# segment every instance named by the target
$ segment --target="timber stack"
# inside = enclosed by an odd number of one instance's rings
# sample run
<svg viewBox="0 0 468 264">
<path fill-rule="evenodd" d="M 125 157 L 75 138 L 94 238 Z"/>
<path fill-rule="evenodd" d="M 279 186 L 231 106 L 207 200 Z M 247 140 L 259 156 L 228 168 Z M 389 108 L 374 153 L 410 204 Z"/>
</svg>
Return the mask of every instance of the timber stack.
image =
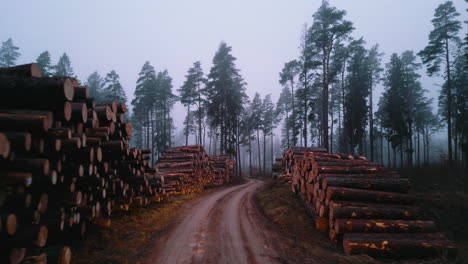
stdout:
<svg viewBox="0 0 468 264">
<path fill-rule="evenodd" d="M 340 154 L 331 154 L 323 152 L 306 151 L 302 153 L 301 157 L 294 157 L 288 150 L 283 158 L 283 174 L 291 174 L 291 185 L 292 191 L 300 195 L 308 205 L 316 219 L 316 228 L 323 231 L 327 232 L 331 240 L 342 244 L 346 254 L 365 254 L 373 256 L 396 257 L 418 257 L 445 253 L 451 255 L 456 253 L 456 246 L 438 228 L 436 224 L 428 218 L 426 213 L 418 206 L 416 197 L 409 193 L 412 183 L 407 179 L 401 178 L 398 174 L 368 160 L 364 157 Z"/>
<path fill-rule="evenodd" d="M 160 156 L 156 165 L 156 172 L 155 176 L 162 180 L 164 183 L 162 187 L 164 195 L 183 193 L 188 193 L 202 189 L 213 182 L 213 168 L 211 165 L 209 156 L 205 151 L 202 145 L 195 145 L 191 146 L 185 146 L 167 149 Z"/>
<path fill-rule="evenodd" d="M 216 185 L 217 186 L 222 185 L 228 182 L 230 182 L 235 175 L 236 161 L 231 159 L 229 154 L 221 154 L 219 155 L 211 155 L 210 158 L 211 163 L 213 167 L 214 179 L 212 183 L 212 185 Z"/>
<path fill-rule="evenodd" d="M 283 154 L 281 161 L 282 173 L 278 177 L 281 181 L 287 183 L 292 184 L 294 189 L 297 184 L 298 177 L 293 176 L 299 173 L 299 164 L 303 159 L 305 152 L 316 152 L 321 153 L 326 152 L 326 149 L 314 147 L 302 147 L 294 146 L 288 148 Z M 293 183 L 294 180 L 294 185 Z"/>
<path fill-rule="evenodd" d="M 109 226 L 112 215 L 159 200 L 164 183 L 149 163 L 151 151 L 128 147 L 127 141 L 132 135 L 132 125 L 125 121 L 126 104 L 117 102 L 98 103 L 88 96 L 88 88 L 79 84 L 76 79 L 64 77 L 42 77 L 41 72 L 35 63 L 0 69 L 0 263 L 70 263 L 71 252 L 68 246 L 71 239 L 82 239 L 89 224 Z M 208 165 L 208 157 L 204 160 Z"/>
</svg>

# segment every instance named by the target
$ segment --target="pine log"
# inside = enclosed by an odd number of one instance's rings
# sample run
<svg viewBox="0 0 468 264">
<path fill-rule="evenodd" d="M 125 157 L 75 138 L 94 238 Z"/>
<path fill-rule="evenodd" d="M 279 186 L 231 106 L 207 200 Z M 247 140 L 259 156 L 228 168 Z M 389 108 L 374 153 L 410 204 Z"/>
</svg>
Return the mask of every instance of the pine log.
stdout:
<svg viewBox="0 0 468 264">
<path fill-rule="evenodd" d="M 72 114 L 72 119 L 74 122 L 78 122 L 82 123 L 86 122 L 88 118 L 88 114 L 86 104 L 84 103 L 77 103 L 73 102 L 72 104 L 71 102 Z"/>
<path fill-rule="evenodd" d="M 30 247 L 35 246 L 40 247 L 44 247 L 47 241 L 48 234 L 46 225 L 33 225 L 31 226 L 23 226 L 19 228 L 9 243 L 15 247 Z"/>
<path fill-rule="evenodd" d="M 58 105 L 63 104 L 63 102 L 72 100 L 74 95 L 73 83 L 70 78 L 54 77 L 43 77 L 39 78 L 35 77 L 26 78 L 22 78 L 0 75 L 0 88 L 2 96 L 0 98 L 0 104 L 2 107 L 13 108 L 20 107 L 24 109 L 33 109 L 56 110 Z"/>
<path fill-rule="evenodd" d="M 0 113 L 0 128 L 10 131 L 14 131 L 42 133 L 46 132 L 48 128 L 52 125 L 48 123 L 47 116 L 43 115 L 32 115 Z"/>
<path fill-rule="evenodd" d="M 328 187 L 326 190 L 326 204 L 328 205 L 330 201 L 335 200 L 355 201 L 368 202 L 390 203 L 405 204 L 413 204 L 416 200 L 415 195 L 390 192 L 377 191 L 357 189 L 336 187 Z"/>
<path fill-rule="evenodd" d="M 9 162 L 1 164 L 0 169 L 2 171 L 26 172 L 37 173 L 43 175 L 47 175 L 49 172 L 50 167 L 50 163 L 49 160 L 45 159 L 37 158 L 18 158 L 13 162 L 9 163 Z"/>
<path fill-rule="evenodd" d="M 106 106 L 109 107 L 112 112 L 112 113 L 116 113 L 118 109 L 117 103 L 115 102 L 97 102 L 96 105 L 96 107 Z"/>
<path fill-rule="evenodd" d="M 0 158 L 7 159 L 10 154 L 10 150 L 13 149 L 14 151 L 16 144 L 15 146 L 16 141 L 12 142 L 11 142 L 6 134 L 2 133 L 0 133 Z M 20 149 L 21 146 L 17 148 Z M 13 138 L 12 138 L 13 140 L 15 139 Z"/>
<path fill-rule="evenodd" d="M 18 153 L 25 153 L 30 151 L 31 150 L 32 142 L 32 138 L 30 133 L 22 132 L 7 132 L 5 133 L 4 133 L 10 144 L 10 148 L 13 152 Z M 4 157 L 8 156 L 9 152 L 7 154 L 6 152 L 5 145 L 1 145 L 4 144 L 5 140 L 6 139 L 2 138 L 2 133 L 0 133 L 0 157 Z"/>
<path fill-rule="evenodd" d="M 29 63 L 31 64 L 26 64 L 10 67 L 4 67 L 0 68 L 0 75 L 4 75 L 18 77 L 42 77 L 42 73 L 40 69 L 37 64 L 33 63 Z"/>
<path fill-rule="evenodd" d="M 366 254 L 372 256 L 379 256 L 405 258 L 410 257 L 431 256 L 443 254 L 445 251 L 449 256 L 453 256 L 456 254 L 457 248 L 455 244 L 449 241 L 443 233 L 413 234 L 398 234 L 380 233 L 374 234 L 352 233 L 346 233 L 343 238 L 343 246 L 344 250 L 347 255 L 356 254 Z"/>
<path fill-rule="evenodd" d="M 111 108 L 110 108 L 107 106 L 95 106 L 97 107 L 93 109 L 96 111 L 99 120 L 103 122 L 106 121 L 108 121 L 112 119 L 112 115 L 113 115 Z"/>
<path fill-rule="evenodd" d="M 9 185 L 23 185 L 27 187 L 27 186 L 31 185 L 32 181 L 32 173 L 28 172 L 13 172 L 9 171 L 3 172 L 5 171 L 0 171 L 0 184 Z"/>
<path fill-rule="evenodd" d="M 344 201 L 342 202 L 330 202 L 329 211 L 329 219 L 382 219 L 405 220 L 411 220 L 424 219 L 425 217 L 419 207 L 413 206 L 396 205 L 378 204 L 362 203 L 348 202 Z"/>
<path fill-rule="evenodd" d="M 410 182 L 408 179 L 389 177 L 370 178 L 366 177 L 365 178 L 347 177 L 326 177 L 321 181 L 321 185 L 322 189 L 326 189 L 331 186 L 334 187 L 340 187 L 360 189 L 373 190 L 394 192 L 403 193 L 407 193 L 410 187 Z"/>
<path fill-rule="evenodd" d="M 334 229 L 338 234 L 349 233 L 430 233 L 437 232 L 438 229 L 433 221 L 409 220 L 385 220 L 363 219 L 336 219 Z"/>
<path fill-rule="evenodd" d="M 314 167 L 313 168 L 313 175 L 314 179 L 316 177 L 320 174 L 355 174 L 359 173 L 361 174 L 372 173 L 381 172 L 385 170 L 383 167 L 377 166 L 370 166 L 348 167 L 338 167 L 316 166 Z"/>
</svg>

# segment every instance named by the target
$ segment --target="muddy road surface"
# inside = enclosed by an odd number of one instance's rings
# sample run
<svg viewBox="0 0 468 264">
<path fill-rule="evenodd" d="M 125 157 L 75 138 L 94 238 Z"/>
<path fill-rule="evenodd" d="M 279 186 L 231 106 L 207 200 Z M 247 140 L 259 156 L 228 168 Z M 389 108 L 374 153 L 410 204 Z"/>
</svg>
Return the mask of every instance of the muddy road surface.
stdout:
<svg viewBox="0 0 468 264">
<path fill-rule="evenodd" d="M 147 260 L 147 264 L 206 263 L 279 263 L 280 242 L 277 234 L 266 226 L 268 225 L 256 206 L 254 199 L 255 192 L 262 187 L 263 182 L 258 180 L 248 180 L 246 183 L 222 188 L 206 195 L 195 201 L 187 204 L 176 225 L 166 234 L 157 239 L 152 255 Z"/>
</svg>

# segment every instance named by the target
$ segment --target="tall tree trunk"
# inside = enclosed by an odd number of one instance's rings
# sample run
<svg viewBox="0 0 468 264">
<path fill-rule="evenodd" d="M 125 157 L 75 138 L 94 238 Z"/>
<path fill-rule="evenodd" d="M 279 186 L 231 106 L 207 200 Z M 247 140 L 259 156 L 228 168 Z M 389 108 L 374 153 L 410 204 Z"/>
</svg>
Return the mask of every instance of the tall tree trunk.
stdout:
<svg viewBox="0 0 468 264">
<path fill-rule="evenodd" d="M 333 141 L 334 125 L 334 114 L 333 107 L 332 105 L 331 116 L 331 124 L 330 139 L 329 152 L 332 153 L 333 153 Z"/>
<path fill-rule="evenodd" d="M 265 175 L 266 171 L 266 134 L 267 133 L 263 132 L 263 172 Z"/>
<path fill-rule="evenodd" d="M 271 170 L 273 167 L 274 159 L 274 155 L 273 151 L 274 147 L 274 141 L 273 143 L 274 138 L 273 127 L 273 120 L 271 124 L 272 129 L 270 135 L 270 142 L 271 140 L 270 144 L 271 148 L 270 154 L 271 158 L 270 162 L 271 166 Z"/>
<path fill-rule="evenodd" d="M 344 59 L 343 64 L 342 72 L 341 73 L 341 78 L 342 98 L 342 109 L 343 123 L 341 135 L 341 147 L 342 145 L 341 152 L 347 153 L 346 147 L 345 134 L 344 136 L 345 124 L 344 126 L 345 118 L 345 110 L 346 112 L 345 105 L 345 77 L 346 61 L 348 60 Z"/>
<path fill-rule="evenodd" d="M 296 113 L 295 108 L 295 103 L 294 84 L 294 78 L 293 76 L 290 80 L 291 86 L 291 94 L 292 102 L 291 100 L 292 108 L 292 114 L 291 116 L 292 122 L 289 122 L 291 123 L 287 125 L 288 130 L 292 128 L 293 136 L 293 145 L 296 146 L 297 144 L 297 140 L 295 134 Z M 288 127 L 291 125 L 292 125 L 292 127 Z M 289 142 L 288 145 L 289 147 Z"/>
<path fill-rule="evenodd" d="M 189 129 L 190 123 L 190 105 L 187 105 L 187 117 L 186 132 L 186 140 L 185 145 L 188 146 Z"/>
<path fill-rule="evenodd" d="M 252 177 L 252 146 L 251 137 L 252 131 L 249 130 L 249 136 L 248 134 L 249 140 L 249 162 L 250 176 L 248 177 Z"/>
<path fill-rule="evenodd" d="M 239 137 L 240 133 L 239 118 L 239 112 L 237 115 L 236 122 L 237 120 L 236 131 L 236 150 L 237 148 L 236 155 L 237 164 L 238 168 L 236 172 L 237 176 L 241 176 L 242 174 L 242 166 L 241 159 L 240 146 Z"/>
<path fill-rule="evenodd" d="M 202 109 L 201 111 L 202 104 L 200 88 L 200 83 L 197 84 L 198 103 L 198 121 L 199 139 L 199 144 L 204 145 L 204 141 L 202 141 Z M 204 138 L 204 135 L 203 136 Z"/>
<path fill-rule="evenodd" d="M 418 151 L 417 154 L 417 164 L 418 168 L 421 167 L 420 158 L 420 132 L 418 129 L 417 136 L 417 147 Z"/>
<path fill-rule="evenodd" d="M 329 144 L 328 125 L 328 120 L 329 88 L 329 74 L 328 55 L 327 53 L 327 58 L 324 58 L 323 63 L 323 94 L 322 101 L 323 105 L 322 110 L 322 130 L 323 134 L 322 138 L 323 142 L 323 146 L 328 152 L 329 148 Z"/>
<path fill-rule="evenodd" d="M 452 101 L 451 80 L 450 62 L 449 53 L 449 46 L 448 39 L 445 39 L 445 51 L 446 63 L 447 85 L 447 109 L 448 107 L 447 116 L 447 122 L 448 128 L 447 126 L 448 138 L 448 156 L 449 166 L 452 166 Z"/>
<path fill-rule="evenodd" d="M 286 129 L 287 145 L 288 149 L 290 146 L 290 134 L 289 136 L 290 130 L 290 124 L 289 119 L 288 112 L 286 109 L 286 127 L 285 125 Z M 287 110 L 287 105 L 286 108 Z"/>
<path fill-rule="evenodd" d="M 390 143 L 388 139 L 386 139 L 387 145 L 387 156 L 388 166 L 392 168 L 392 164 L 390 154 Z"/>
<path fill-rule="evenodd" d="M 383 134 L 382 125 L 380 125 L 380 161 L 383 165 L 384 163 L 384 155 L 383 151 L 384 153 L 383 146 Z"/>
<path fill-rule="evenodd" d="M 373 162 L 374 159 L 374 133 L 373 114 L 373 88 L 372 79 L 371 77 L 370 86 L 369 105 L 369 131 L 370 151 L 370 157 Z"/>
<path fill-rule="evenodd" d="M 262 171 L 261 162 L 261 153 L 260 142 L 259 129 L 257 129 L 257 137 L 258 153 L 258 163 L 260 173 Z"/>
</svg>

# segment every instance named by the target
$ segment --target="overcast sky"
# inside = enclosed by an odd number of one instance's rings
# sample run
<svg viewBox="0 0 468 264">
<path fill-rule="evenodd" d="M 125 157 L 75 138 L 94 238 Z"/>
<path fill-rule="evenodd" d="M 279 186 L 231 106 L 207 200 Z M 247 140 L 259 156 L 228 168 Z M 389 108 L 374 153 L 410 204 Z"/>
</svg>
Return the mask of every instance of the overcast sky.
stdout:
<svg viewBox="0 0 468 264">
<path fill-rule="evenodd" d="M 97 69 L 102 76 L 113 69 L 118 73 L 130 101 L 133 95 L 138 74 L 145 61 L 149 60 L 156 70 L 168 69 L 170 75 L 173 79 L 174 91 L 182 84 L 187 70 L 194 61 L 201 60 L 205 74 L 210 70 L 212 59 L 222 39 L 233 47 L 233 55 L 238 58 L 237 65 L 248 85 L 247 90 L 250 97 L 257 91 L 263 95 L 271 93 L 276 101 L 281 90 L 278 80 L 278 74 L 286 61 L 297 58 L 300 35 L 304 23 L 311 24 L 313 14 L 320 4 L 321 0 L 164 0 L 126 0 L 81 0 L 77 1 L 27 0 L 8 1 L 2 0 L 0 22 L 0 42 L 11 37 L 22 53 L 18 63 L 33 62 L 42 51 L 47 50 L 51 53 L 54 65 L 64 51 L 70 56 L 74 72 L 84 82 L 89 74 Z M 435 8 L 445 1 L 433 0 L 330 0 L 330 4 L 347 11 L 346 19 L 352 21 L 356 29 L 353 34 L 354 38 L 364 37 L 369 47 L 378 42 L 385 55 L 384 63 L 394 51 L 400 53 L 406 50 L 420 51 L 426 44 Z M 426 77 L 424 73 L 422 81 L 425 88 L 431 91 L 431 96 L 437 96 L 439 79 Z M 463 20 L 468 20 L 465 0 L 454 0 L 455 5 Z M 176 106 L 176 126 L 180 128 L 185 114 L 180 106 Z M 466 23 L 462 31 L 467 32 Z"/>
</svg>

